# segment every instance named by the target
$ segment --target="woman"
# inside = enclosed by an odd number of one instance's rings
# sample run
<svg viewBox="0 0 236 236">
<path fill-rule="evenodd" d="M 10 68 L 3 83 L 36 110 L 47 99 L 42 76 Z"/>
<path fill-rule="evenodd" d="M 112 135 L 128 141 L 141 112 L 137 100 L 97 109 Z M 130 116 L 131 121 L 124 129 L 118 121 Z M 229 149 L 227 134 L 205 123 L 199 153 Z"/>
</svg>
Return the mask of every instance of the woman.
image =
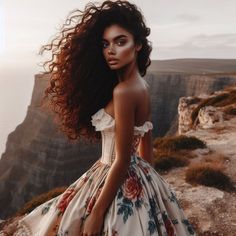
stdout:
<svg viewBox="0 0 236 236">
<path fill-rule="evenodd" d="M 70 139 L 79 139 L 80 135 L 90 140 L 99 140 L 102 136 L 102 155 L 87 172 L 69 186 L 65 192 L 41 205 L 15 223 L 14 235 L 69 235 L 78 236 L 105 235 L 110 236 L 117 235 L 121 236 L 166 235 L 196 235 L 193 228 L 186 218 L 174 192 L 169 185 L 153 168 L 152 142 L 152 130 L 150 97 L 148 85 L 143 78 L 150 63 L 150 53 L 152 48 L 147 38 L 151 30 L 146 27 L 141 11 L 133 4 L 126 1 L 104 1 L 99 7 L 94 4 L 88 4 L 81 15 L 72 15 L 62 31 L 57 44 L 50 44 L 43 48 L 52 51 L 53 56 L 49 66 L 50 84 L 46 91 L 46 97 L 50 97 L 50 103 L 53 109 L 58 115 L 62 124 L 60 128 L 67 134 Z M 74 19 L 77 24 L 73 27 L 69 26 Z"/>
</svg>

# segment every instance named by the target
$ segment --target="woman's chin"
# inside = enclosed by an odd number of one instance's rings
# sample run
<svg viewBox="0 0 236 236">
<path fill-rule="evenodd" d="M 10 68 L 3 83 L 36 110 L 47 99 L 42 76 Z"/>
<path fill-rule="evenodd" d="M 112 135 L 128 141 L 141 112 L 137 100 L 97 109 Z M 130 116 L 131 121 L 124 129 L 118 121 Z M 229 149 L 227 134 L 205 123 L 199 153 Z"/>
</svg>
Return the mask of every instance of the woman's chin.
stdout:
<svg viewBox="0 0 236 236">
<path fill-rule="evenodd" d="M 121 68 L 121 66 L 116 64 L 112 65 L 109 65 L 110 69 L 112 70 L 116 70 Z"/>
</svg>

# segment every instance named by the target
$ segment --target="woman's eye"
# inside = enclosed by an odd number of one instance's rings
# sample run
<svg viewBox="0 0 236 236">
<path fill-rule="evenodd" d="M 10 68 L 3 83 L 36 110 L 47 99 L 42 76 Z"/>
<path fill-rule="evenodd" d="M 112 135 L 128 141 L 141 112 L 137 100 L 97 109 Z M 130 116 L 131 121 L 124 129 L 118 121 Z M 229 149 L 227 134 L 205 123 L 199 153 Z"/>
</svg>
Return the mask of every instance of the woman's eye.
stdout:
<svg viewBox="0 0 236 236">
<path fill-rule="evenodd" d="M 118 41 L 117 43 L 118 45 L 122 45 L 126 42 L 124 41 Z"/>
<path fill-rule="evenodd" d="M 104 42 L 102 42 L 102 47 L 105 48 L 108 46 L 108 43 Z"/>
<path fill-rule="evenodd" d="M 104 41 L 102 43 L 102 48 L 107 48 L 109 45 L 109 43 Z M 121 46 L 125 44 L 125 41 L 123 40 L 119 40 L 121 41 L 117 41 L 117 45 Z"/>
</svg>

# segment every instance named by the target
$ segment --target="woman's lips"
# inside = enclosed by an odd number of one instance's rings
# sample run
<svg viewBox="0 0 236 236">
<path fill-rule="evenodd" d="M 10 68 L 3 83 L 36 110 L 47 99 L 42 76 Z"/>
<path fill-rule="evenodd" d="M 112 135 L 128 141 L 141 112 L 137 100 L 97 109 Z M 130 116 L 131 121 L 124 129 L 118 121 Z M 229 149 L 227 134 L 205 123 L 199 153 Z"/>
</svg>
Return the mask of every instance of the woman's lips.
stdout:
<svg viewBox="0 0 236 236">
<path fill-rule="evenodd" d="M 109 62 L 107 63 L 111 64 L 115 64 L 119 61 L 116 59 L 111 59 L 107 61 Z"/>
</svg>

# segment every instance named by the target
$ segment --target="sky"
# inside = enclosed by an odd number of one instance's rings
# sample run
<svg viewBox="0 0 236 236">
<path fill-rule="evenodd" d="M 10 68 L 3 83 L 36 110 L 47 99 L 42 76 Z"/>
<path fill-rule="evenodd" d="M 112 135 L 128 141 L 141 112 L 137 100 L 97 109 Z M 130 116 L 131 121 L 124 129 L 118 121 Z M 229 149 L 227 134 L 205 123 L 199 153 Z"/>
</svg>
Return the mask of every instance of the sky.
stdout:
<svg viewBox="0 0 236 236">
<path fill-rule="evenodd" d="M 64 22 L 69 12 L 77 8 L 83 10 L 88 1 L 82 0 L 42 0 L 38 1 L 34 0 L 0 0 L 0 154 L 5 151 L 5 146 L 8 134 L 14 131 L 17 125 L 24 120 L 31 97 L 34 80 L 34 75 L 43 71 L 44 69 L 38 65 L 45 59 L 37 54 L 41 45 L 48 43 L 57 32 Z M 163 0 L 130 0 L 130 2 L 135 3 L 141 10 L 151 31 L 149 38 L 153 46 L 153 50 L 151 54 L 151 59 L 199 58 L 219 58 L 223 59 L 236 58 L 236 13 L 235 15 L 236 4 L 235 0 Z M 99 3 L 103 1 L 95 1 Z"/>
</svg>

